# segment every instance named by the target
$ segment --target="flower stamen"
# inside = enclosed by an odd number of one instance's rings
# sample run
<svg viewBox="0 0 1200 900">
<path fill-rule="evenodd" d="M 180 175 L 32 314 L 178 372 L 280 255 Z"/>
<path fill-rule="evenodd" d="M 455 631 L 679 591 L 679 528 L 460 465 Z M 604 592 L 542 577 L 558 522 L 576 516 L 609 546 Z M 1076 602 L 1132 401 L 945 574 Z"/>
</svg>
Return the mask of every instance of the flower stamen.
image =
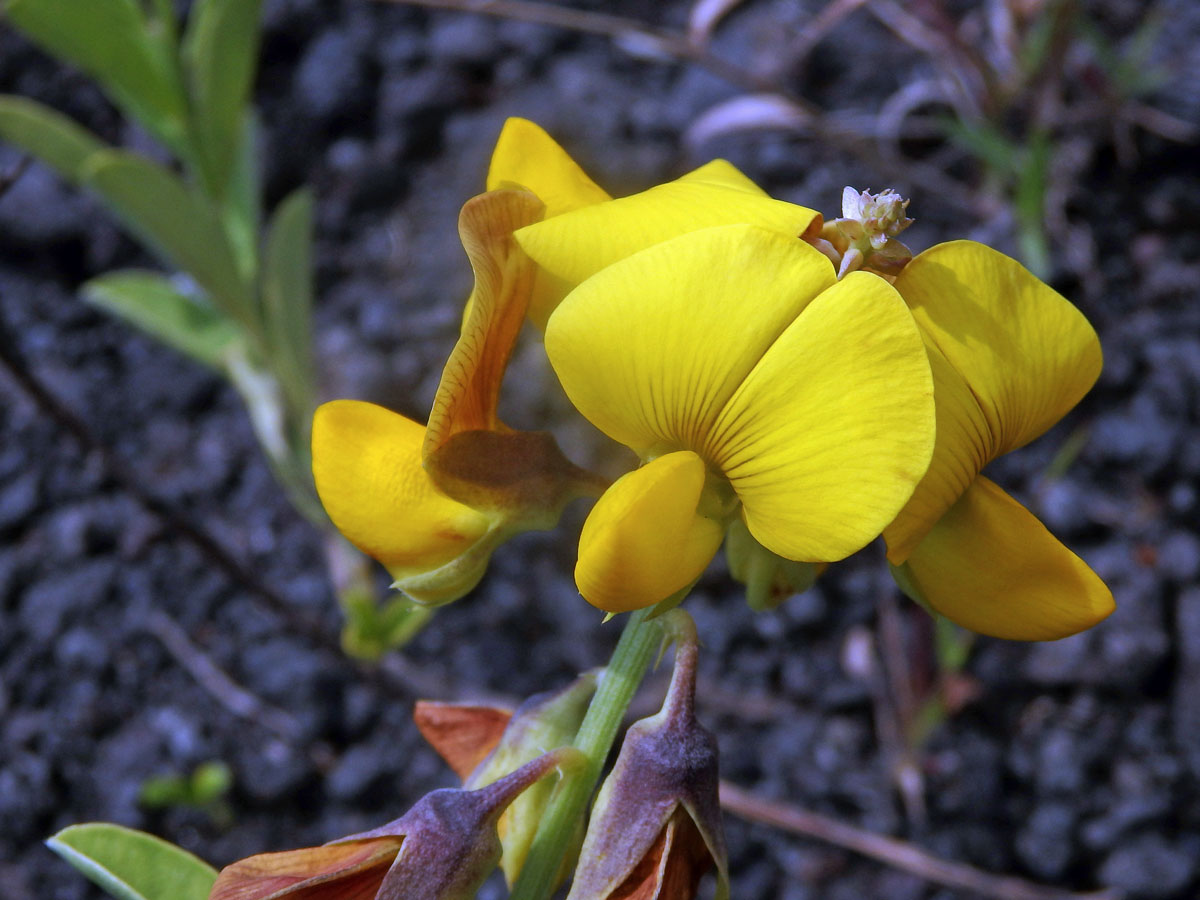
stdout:
<svg viewBox="0 0 1200 900">
<path fill-rule="evenodd" d="M 872 272 L 892 281 L 912 257 L 911 250 L 895 238 L 915 220 L 905 215 L 909 201 L 890 188 L 875 194 L 847 186 L 842 193 L 842 217 L 825 223 L 818 234 L 804 234 L 802 238 L 832 259 L 838 271 L 839 280 L 852 271 L 860 270 Z"/>
</svg>

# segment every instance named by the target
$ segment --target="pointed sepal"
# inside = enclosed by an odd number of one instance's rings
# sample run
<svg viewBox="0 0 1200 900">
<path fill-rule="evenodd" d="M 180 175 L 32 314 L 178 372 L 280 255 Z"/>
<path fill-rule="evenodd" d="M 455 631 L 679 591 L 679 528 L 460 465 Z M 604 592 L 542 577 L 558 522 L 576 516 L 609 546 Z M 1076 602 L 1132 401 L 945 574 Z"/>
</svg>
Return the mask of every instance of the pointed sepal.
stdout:
<svg viewBox="0 0 1200 900">
<path fill-rule="evenodd" d="M 695 720 L 694 704 L 697 645 L 694 622 L 680 609 L 662 616 L 666 632 L 676 643 L 676 660 L 671 685 L 660 713 L 631 725 L 615 765 L 597 798 L 568 900 L 614 900 L 635 897 L 641 900 L 692 900 L 701 876 L 710 868 L 717 867 L 717 900 L 725 900 L 729 892 L 728 864 L 718 797 L 718 755 L 716 737 Z"/>
<path fill-rule="evenodd" d="M 462 779 L 466 788 L 481 788 L 549 749 L 566 746 L 574 740 L 596 687 L 597 672 L 586 672 L 565 688 L 532 696 L 513 712 L 499 707 L 419 701 L 413 716 L 423 736 Z M 550 782 L 541 782 L 523 793 L 500 818 L 498 829 L 503 847 L 501 865 L 510 886 L 520 872 L 554 787 Z M 569 873 L 584 834 L 580 831 L 572 852 L 567 854 L 562 877 Z"/>
<path fill-rule="evenodd" d="M 222 869 L 208 900 L 414 900 L 471 900 L 500 859 L 501 847 L 495 826 L 505 810 L 521 793 L 556 769 L 581 765 L 581 753 L 569 747 L 543 755 L 480 790 L 439 789 L 424 796 L 404 816 L 376 829 L 342 838 L 321 847 L 255 855 Z"/>
<path fill-rule="evenodd" d="M 468 788 L 481 787 L 548 749 L 568 745 L 574 740 L 595 691 L 597 672 L 586 672 L 565 688 L 532 696 L 517 709 L 494 750 L 465 781 Z M 550 782 L 542 782 L 533 786 L 514 801 L 501 818 L 498 828 L 503 847 L 502 865 L 507 883 L 512 886 L 522 868 L 554 789 Z M 571 852 L 567 853 L 561 876 L 564 880 L 573 866 L 583 835 L 582 828 L 572 840 Z"/>
<path fill-rule="evenodd" d="M 739 518 L 730 524 L 725 535 L 725 553 L 730 575 L 745 586 L 747 603 L 754 610 L 759 612 L 774 609 L 789 598 L 810 589 L 826 567 L 827 563 L 812 563 L 790 560 L 767 549 L 752 536 L 744 523 Z"/>
</svg>

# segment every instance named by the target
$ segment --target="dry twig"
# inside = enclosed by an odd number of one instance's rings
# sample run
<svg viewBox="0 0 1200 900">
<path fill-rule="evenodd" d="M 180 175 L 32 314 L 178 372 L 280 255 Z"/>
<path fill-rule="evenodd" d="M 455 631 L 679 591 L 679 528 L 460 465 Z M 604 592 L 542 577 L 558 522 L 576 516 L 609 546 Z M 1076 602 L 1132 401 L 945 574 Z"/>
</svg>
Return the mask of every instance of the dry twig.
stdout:
<svg viewBox="0 0 1200 900">
<path fill-rule="evenodd" d="M 881 153 L 874 143 L 874 116 L 829 115 L 777 78 L 763 75 L 724 59 L 683 34 L 663 31 L 620 16 L 577 10 L 529 0 L 385 0 L 395 3 L 444 11 L 482 14 L 608 37 L 625 51 L 696 64 L 751 95 L 774 95 L 794 109 L 806 135 L 818 138 L 829 146 L 855 156 L 896 184 L 922 184 L 945 201 L 976 214 L 979 205 L 968 190 L 936 167 L 917 160 L 894 158 Z"/>
<path fill-rule="evenodd" d="M 361 677 L 393 693 L 409 698 L 420 696 L 444 699 L 457 693 L 457 686 L 448 679 L 424 672 L 413 666 L 385 664 L 378 667 L 357 664 L 345 656 L 337 636 L 326 623 L 297 609 L 229 551 L 214 537 L 153 494 L 144 481 L 119 460 L 86 423 L 49 390 L 26 363 L 4 325 L 0 320 L 0 368 L 7 370 L 14 383 L 45 413 L 76 440 L 83 452 L 95 455 L 107 476 L 161 522 L 167 533 L 178 536 L 194 546 L 212 566 L 226 574 L 232 584 L 239 586 L 264 607 L 287 623 L 291 630 L 327 653 L 340 665 L 353 667 Z"/>
<path fill-rule="evenodd" d="M 907 842 L 874 833 L 801 808 L 760 797 L 738 786 L 722 781 L 720 787 L 721 804 L 725 810 L 749 821 L 765 824 L 847 849 L 932 882 L 997 900 L 1122 900 L 1124 895 L 1114 889 L 1080 893 L 1037 884 L 1017 877 L 991 874 L 966 864 L 941 859 Z"/>
<path fill-rule="evenodd" d="M 292 715 L 271 705 L 239 685 L 195 645 L 177 622 L 159 610 L 152 610 L 145 621 L 146 628 L 157 637 L 172 656 L 197 682 L 224 707 L 236 716 L 258 723 L 288 741 L 300 737 L 300 724 Z"/>
<path fill-rule="evenodd" d="M 717 56 L 701 43 L 694 42 L 685 35 L 653 28 L 620 16 L 579 10 L 528 0 L 388 0 L 400 4 L 441 10 L 473 13 L 557 27 L 576 32 L 608 37 L 627 49 L 643 55 L 661 56 L 696 63 L 732 84 L 751 92 L 780 91 L 778 85 L 748 69 Z M 808 106 L 801 98 L 789 94 L 789 100 Z"/>
<path fill-rule="evenodd" d="M 24 174 L 32 162 L 32 158 L 28 156 L 23 156 L 11 170 L 4 173 L 0 173 L 0 197 L 2 197 Z"/>
</svg>

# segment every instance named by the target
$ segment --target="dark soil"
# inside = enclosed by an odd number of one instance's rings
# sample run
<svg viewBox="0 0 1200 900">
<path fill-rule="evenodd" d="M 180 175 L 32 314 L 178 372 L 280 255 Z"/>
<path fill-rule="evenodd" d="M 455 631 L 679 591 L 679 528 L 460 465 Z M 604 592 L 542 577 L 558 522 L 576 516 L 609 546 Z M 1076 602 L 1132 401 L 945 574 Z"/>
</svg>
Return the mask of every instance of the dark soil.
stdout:
<svg viewBox="0 0 1200 900">
<path fill-rule="evenodd" d="M 39 842 L 68 824 L 103 819 L 151 830 L 220 865 L 254 852 L 317 843 L 397 817 L 419 794 L 454 782 L 409 723 L 417 691 L 359 669 L 330 649 L 340 626 L 316 533 L 290 508 L 268 472 L 235 394 L 212 375 L 85 305 L 73 294 L 81 280 L 116 267 L 151 264 L 94 203 L 33 165 L 0 202 L 0 335 L 36 380 L 91 436 L 85 442 L 9 371 L 0 374 L 0 896 L 12 900 L 100 896 Z M 937 729 L 918 752 L 927 816 L 908 816 L 893 784 L 869 686 L 842 665 L 846 640 L 877 622 L 881 599 L 894 591 L 877 546 L 830 571 L 815 588 L 771 613 L 752 614 L 718 562 L 688 604 L 703 634 L 701 717 L 719 733 L 725 778 L 980 867 L 1080 890 L 1113 885 L 1141 898 L 1194 898 L 1200 890 L 1200 476 L 1200 177 L 1191 148 L 1134 131 L 1132 160 L 1122 165 L 1105 137 L 1089 137 L 1071 223 L 1090 239 L 1095 262 L 1060 260 L 1054 279 L 1100 330 L 1107 362 L 1099 385 L 1061 426 L 992 472 L 1101 573 L 1117 595 L 1118 612 L 1091 632 L 1055 644 L 1027 645 L 980 639 L 966 667 L 979 695 Z M 734 88 L 692 65 L 631 57 L 604 39 L 533 25 L 375 3 L 269 2 L 259 92 L 270 203 L 305 181 L 319 194 L 318 348 L 327 395 L 372 399 L 418 418 L 426 413 L 470 280 L 455 228 L 458 206 L 482 188 L 487 157 L 505 116 L 538 120 L 612 193 L 635 191 L 723 154 L 775 194 L 835 212 L 843 184 L 900 189 L 920 222 L 910 233 L 918 250 L 947 237 L 980 236 L 1014 253 L 1008 220 L 958 208 L 884 152 L 871 164 L 824 141 L 764 131 L 725 138 L 688 152 L 680 133 Z M 482 587 L 438 616 L 404 653 L 402 668 L 427 692 L 448 699 L 527 696 L 605 661 L 618 632 L 578 598 L 569 574 L 581 509 L 573 509 L 557 533 L 528 535 L 500 550 Z M 729 818 L 727 826 L 737 897 L 787 900 L 966 897 L 835 848 Z M 864 16 L 817 48 L 795 77 L 807 95 L 828 108 L 867 112 L 929 65 Z M 0 90 L 35 96 L 77 117 L 111 140 L 146 146 L 81 74 L 62 69 L 0 25 Z M 518 355 L 506 384 L 509 421 L 520 427 L 554 426 L 579 460 L 620 467 L 568 411 L 533 340 Z M 232 767 L 231 822 L 199 810 L 141 808 L 138 789 L 149 776 L 187 772 L 212 759 Z M 237 717 L 191 676 L 160 639 L 162 613 L 178 624 L 205 656 L 260 700 L 288 714 L 283 728 Z M 822 4 L 751 3 L 723 29 L 719 49 L 735 58 L 769 60 Z M 1162 51 L 1192 53 L 1158 101 L 1180 117 L 1197 117 L 1198 19 L 1184 0 L 1172 6 Z M 286 601 L 283 613 L 207 553 L 181 523 L 205 533 Z M 589 6 L 678 26 L 687 4 L 595 3 Z M 1115 38 L 1129 32 L 1143 5 L 1109 0 L 1097 19 Z M 1087 429 L 1083 452 L 1060 478 L 1046 468 L 1079 429 Z M 900 617 L 920 657 L 923 613 L 903 602 Z M 0 147 L 0 174 L 13 168 L 17 154 Z"/>
</svg>

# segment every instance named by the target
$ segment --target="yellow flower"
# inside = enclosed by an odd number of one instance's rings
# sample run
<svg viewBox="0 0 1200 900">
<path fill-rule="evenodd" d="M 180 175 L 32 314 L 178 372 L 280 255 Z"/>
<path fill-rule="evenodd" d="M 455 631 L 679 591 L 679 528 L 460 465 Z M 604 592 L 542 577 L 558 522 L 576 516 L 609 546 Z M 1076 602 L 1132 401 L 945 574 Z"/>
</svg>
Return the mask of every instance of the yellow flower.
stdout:
<svg viewBox="0 0 1200 900">
<path fill-rule="evenodd" d="M 494 547 L 518 530 L 554 527 L 563 506 L 575 497 L 599 492 L 598 480 L 567 462 L 549 434 L 511 431 L 496 417 L 500 382 L 529 304 L 534 276 L 532 266 L 511 237 L 515 229 L 541 219 L 544 204 L 526 190 L 494 190 L 467 202 L 460 217 L 460 235 L 477 279 L 461 334 L 444 370 L 427 427 L 378 406 L 353 400 L 337 400 L 319 407 L 313 425 L 313 471 L 318 493 L 333 523 L 355 546 L 382 562 L 395 579 L 395 586 L 422 604 L 439 604 L 461 597 L 480 580 Z"/>
<path fill-rule="evenodd" d="M 539 265 L 569 280 L 584 279 L 551 314 L 545 333 L 546 352 L 571 401 L 596 427 L 636 452 L 647 464 L 616 482 L 594 507 L 581 536 L 576 582 L 587 601 L 615 613 L 655 604 L 694 581 L 718 549 L 728 524 L 739 516 L 755 539 L 779 556 L 811 563 L 841 559 L 873 540 L 908 500 L 932 453 L 934 413 L 931 376 L 919 331 L 898 293 L 882 278 L 857 272 L 838 283 L 828 258 L 796 237 L 817 214 L 748 191 L 707 182 L 673 182 L 634 197 L 585 208 L 517 233 L 517 238 Z M 688 228 L 693 221 L 723 215 L 714 191 L 769 227 L 741 224 Z M 541 239 L 574 217 L 590 230 L 553 241 Z M 619 234 L 614 219 L 633 233 Z M 674 202 L 652 204 L 651 195 Z"/>
<path fill-rule="evenodd" d="M 867 261 L 870 271 L 843 278 L 847 286 L 887 284 L 876 272 L 900 273 L 893 286 L 911 308 L 927 348 L 937 395 L 937 443 L 929 473 L 885 534 L 897 577 L 912 595 L 974 631 L 1012 638 L 1050 639 L 1074 633 L 1103 619 L 1114 609 L 1111 593 L 1087 566 L 1049 534 L 1037 519 L 979 473 L 988 462 L 1044 433 L 1093 385 L 1101 366 L 1095 333 L 1075 308 L 1008 257 L 972 242 L 954 242 L 933 248 L 913 259 L 894 237 L 908 222 L 901 198 L 845 192 L 846 217 L 825 227 L 816 212 L 771 199 L 728 164 L 719 160 L 679 180 L 621 200 L 591 205 L 518 230 L 516 239 L 543 270 L 567 285 L 577 284 L 636 251 L 711 225 L 744 222 L 828 248 L 835 260 L 851 249 L 844 231 L 863 219 L 862 237 L 874 255 L 842 263 L 842 275 Z M 645 328 L 639 319 L 682 282 L 720 280 L 725 259 L 701 259 L 700 244 L 681 245 L 656 259 L 674 274 L 646 277 L 631 310 L 610 309 L 591 282 L 577 294 L 590 297 L 595 316 L 618 334 L 584 373 L 574 344 L 558 350 L 553 317 L 547 331 L 547 348 L 569 394 L 600 428 L 650 460 L 672 450 L 693 450 L 705 465 L 683 455 L 630 474 L 605 495 L 585 526 L 577 575 L 583 593 L 606 609 L 635 608 L 672 585 L 682 589 L 703 567 L 716 543 L 722 514 L 712 489 L 725 465 L 712 451 L 712 414 L 727 395 L 707 392 L 679 371 L 666 376 L 645 361 L 690 352 L 715 368 L 720 365 L 707 348 L 738 339 L 732 324 L 761 293 L 697 283 L 692 298 L 667 300 L 668 313 Z M 780 528 L 772 532 L 740 479 L 729 478 L 751 535 L 771 554 L 797 561 L 833 560 L 837 554 L 789 544 Z M 701 299 L 724 289 L 729 316 L 710 331 L 699 309 Z M 578 310 L 558 326 L 580 342 L 592 323 Z M 627 424 L 651 419 L 656 444 Z M 775 264 L 765 257 L 743 262 L 743 271 Z M 700 505 L 710 515 L 690 515 Z M 769 598 L 769 584 L 757 591 Z"/>
<path fill-rule="evenodd" d="M 592 206 L 610 206 L 610 199 L 542 129 L 525 119 L 508 119 L 496 144 L 487 178 L 487 193 L 470 201 L 463 209 L 459 229 L 477 281 L 465 309 L 461 335 L 443 374 L 427 427 L 376 405 L 350 400 L 333 401 L 317 409 L 313 430 L 313 469 L 319 495 L 333 522 L 354 545 L 386 565 L 397 587 L 421 604 L 445 603 L 464 594 L 480 581 L 494 547 L 518 530 L 553 527 L 564 504 L 574 496 L 599 493 L 604 485 L 567 463 L 548 435 L 513 432 L 496 418 L 496 404 L 503 373 L 522 322 L 527 317 L 540 328 L 573 283 L 544 267 L 534 267 L 513 240 L 513 232 L 532 223 L 566 220 Z M 737 220 L 749 210 L 792 230 L 808 227 L 816 213 L 770 199 L 729 164 L 717 161 L 676 182 L 623 201 L 640 220 L 636 240 L 644 245 L 695 226 L 690 208 L 696 198 L 707 199 L 709 211 L 701 216 L 701 225 Z"/>
<path fill-rule="evenodd" d="M 1008 257 L 979 244 L 959 240 L 934 247 L 913 258 L 896 279 L 895 288 L 908 304 L 924 335 L 934 379 L 937 402 L 937 440 L 930 468 L 910 501 L 883 534 L 899 581 L 933 609 L 972 630 L 999 637 L 1030 640 L 1062 638 L 1096 624 L 1114 610 L 1111 592 L 1079 558 L 1052 536 L 1036 517 L 980 473 L 990 461 L 1037 438 L 1069 411 L 1093 385 L 1101 369 L 1101 349 L 1093 328 L 1073 305 Z"/>
</svg>

